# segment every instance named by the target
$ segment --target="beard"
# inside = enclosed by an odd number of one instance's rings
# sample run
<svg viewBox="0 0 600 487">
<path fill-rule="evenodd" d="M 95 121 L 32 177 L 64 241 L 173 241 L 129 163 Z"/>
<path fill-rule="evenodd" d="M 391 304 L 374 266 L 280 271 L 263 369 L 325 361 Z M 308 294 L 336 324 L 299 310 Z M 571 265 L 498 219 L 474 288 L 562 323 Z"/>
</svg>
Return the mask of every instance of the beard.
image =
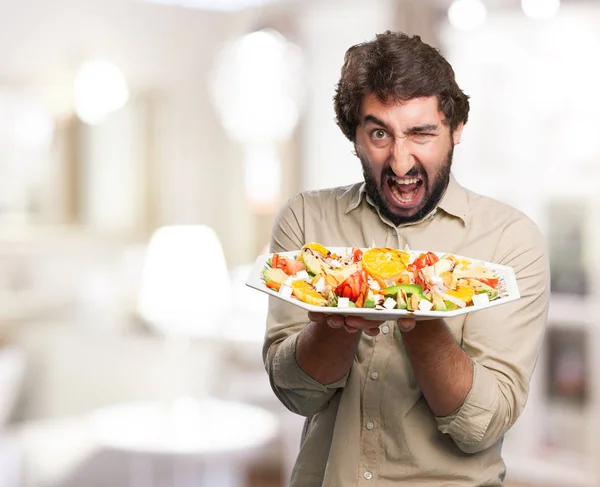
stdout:
<svg viewBox="0 0 600 487">
<path fill-rule="evenodd" d="M 405 176 L 422 178 L 425 189 L 423 201 L 415 213 L 410 216 L 400 216 L 394 210 L 395 205 L 384 196 L 383 187 L 389 176 L 395 175 L 389 166 L 382 171 L 380 184 L 378 183 L 372 171 L 370 163 L 357 150 L 357 155 L 361 161 L 367 194 L 371 200 L 378 208 L 381 215 L 389 220 L 396 226 L 420 221 L 436 208 L 442 198 L 448 184 L 451 170 L 454 146 L 449 151 L 445 161 L 440 165 L 431 181 L 421 164 L 417 162 Z"/>
</svg>

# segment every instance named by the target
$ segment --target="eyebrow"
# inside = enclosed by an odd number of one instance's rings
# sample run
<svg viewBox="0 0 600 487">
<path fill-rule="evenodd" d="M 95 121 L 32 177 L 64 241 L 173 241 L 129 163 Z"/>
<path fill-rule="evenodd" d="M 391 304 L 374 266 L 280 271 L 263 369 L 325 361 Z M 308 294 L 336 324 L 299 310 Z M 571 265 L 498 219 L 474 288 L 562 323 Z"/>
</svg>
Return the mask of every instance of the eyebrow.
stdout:
<svg viewBox="0 0 600 487">
<path fill-rule="evenodd" d="M 439 129 L 438 125 L 432 124 L 424 124 L 411 127 L 404 131 L 404 135 L 410 135 L 416 133 L 431 132 L 435 132 Z M 363 122 L 365 124 L 369 123 L 373 123 L 380 126 L 390 132 L 392 132 L 391 128 L 384 122 L 375 116 L 370 114 L 369 114 L 364 117 Z"/>
</svg>

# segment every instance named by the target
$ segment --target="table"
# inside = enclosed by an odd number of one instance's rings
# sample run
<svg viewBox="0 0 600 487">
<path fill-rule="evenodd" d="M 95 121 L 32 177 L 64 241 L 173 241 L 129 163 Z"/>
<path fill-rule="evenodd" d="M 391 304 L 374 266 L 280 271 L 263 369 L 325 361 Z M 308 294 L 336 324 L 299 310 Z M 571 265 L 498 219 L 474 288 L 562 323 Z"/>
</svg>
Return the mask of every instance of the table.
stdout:
<svg viewBox="0 0 600 487">
<path fill-rule="evenodd" d="M 154 475 L 153 460 L 156 456 L 169 457 L 173 462 L 172 479 L 167 483 L 175 487 L 241 487 L 245 485 L 244 464 L 254 456 L 260 454 L 260 448 L 266 446 L 277 435 L 278 425 L 275 415 L 255 406 L 212 398 L 197 399 L 183 397 L 171 403 L 144 402 L 112 406 L 95 412 L 89 418 L 90 431 L 94 439 L 100 446 L 126 453 L 130 458 L 129 487 L 156 487 L 157 483 Z"/>
</svg>

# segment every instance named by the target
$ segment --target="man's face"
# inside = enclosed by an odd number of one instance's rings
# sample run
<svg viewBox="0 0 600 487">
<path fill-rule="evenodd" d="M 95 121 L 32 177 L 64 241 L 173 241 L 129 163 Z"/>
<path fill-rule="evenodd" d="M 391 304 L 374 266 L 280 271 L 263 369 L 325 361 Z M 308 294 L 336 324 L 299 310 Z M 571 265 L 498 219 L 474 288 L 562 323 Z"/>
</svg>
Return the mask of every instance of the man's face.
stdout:
<svg viewBox="0 0 600 487">
<path fill-rule="evenodd" d="M 449 126 L 444 123 L 444 114 L 438 111 L 438 102 L 435 96 L 411 99 L 405 102 L 388 104 L 383 103 L 372 93 L 363 98 L 360 111 L 360 123 L 356 131 L 355 147 L 357 155 L 362 163 L 367 192 L 382 214 L 396 225 L 420 220 L 437 206 L 448 183 L 452 161 L 454 145 L 459 142 L 462 131 L 462 124 L 450 135 Z"/>
</svg>

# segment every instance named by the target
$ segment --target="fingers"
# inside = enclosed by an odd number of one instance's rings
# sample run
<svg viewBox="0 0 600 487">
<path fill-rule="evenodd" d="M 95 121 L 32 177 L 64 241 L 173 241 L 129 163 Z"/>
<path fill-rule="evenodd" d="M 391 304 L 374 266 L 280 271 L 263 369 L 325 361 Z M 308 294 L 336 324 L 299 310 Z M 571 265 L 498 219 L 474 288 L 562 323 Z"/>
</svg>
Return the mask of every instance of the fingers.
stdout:
<svg viewBox="0 0 600 487">
<path fill-rule="evenodd" d="M 329 315 L 325 313 L 309 312 L 308 316 L 311 321 L 317 323 L 326 323 L 330 328 L 337 329 L 343 328 L 347 333 L 355 333 L 362 330 L 372 329 L 370 333 L 373 336 L 379 332 L 378 328 L 379 322 L 375 322 L 362 319 L 355 317 L 347 317 L 340 315 Z"/>
<path fill-rule="evenodd" d="M 377 327 L 373 328 L 371 328 L 369 329 L 363 330 L 365 334 L 369 335 L 370 336 L 376 336 L 380 333 L 380 329 Z"/>
<path fill-rule="evenodd" d="M 349 333 L 355 333 L 361 330 L 371 336 L 376 336 L 380 331 L 378 327 L 380 323 L 349 316 L 344 317 L 340 315 L 332 315 L 327 318 L 327 324 L 332 328 L 344 328 L 345 331 Z"/>
<path fill-rule="evenodd" d="M 416 320 L 413 318 L 403 318 L 398 320 L 398 325 L 401 331 L 404 332 L 408 332 L 415 328 L 416 324 Z"/>
<path fill-rule="evenodd" d="M 358 316 L 346 316 L 346 322 L 347 324 L 356 328 L 365 329 L 371 329 L 379 327 L 385 321 L 379 321 L 369 320 L 362 318 Z"/>
<path fill-rule="evenodd" d="M 360 329 L 352 327 L 344 323 L 343 326 L 346 332 L 349 333 L 354 334 L 352 333 L 356 333 L 361 330 Z"/>
<path fill-rule="evenodd" d="M 379 321 L 369 320 L 356 316 L 330 315 L 330 314 L 314 312 L 309 312 L 308 316 L 311 321 L 317 323 L 326 323 L 330 328 L 339 329 L 343 328 L 347 333 L 357 333 L 358 331 L 362 331 L 370 336 L 376 336 L 380 333 L 379 326 L 385 321 Z M 414 323 L 410 328 L 411 329 L 414 327 Z M 407 321 L 413 321 L 415 320 L 409 319 Z"/>
<path fill-rule="evenodd" d="M 346 321 L 343 316 L 339 315 L 331 315 L 327 317 L 327 324 L 332 328 L 337 329 L 341 328 L 347 324 Z"/>
<path fill-rule="evenodd" d="M 308 317 L 310 321 L 317 323 L 321 322 L 325 320 L 326 316 L 324 313 L 316 312 L 308 312 Z"/>
<path fill-rule="evenodd" d="M 330 327 L 334 329 L 339 329 L 345 326 L 346 322 L 344 317 L 340 315 L 331 315 L 323 313 L 309 312 L 308 316 L 311 321 L 317 323 L 326 323 Z"/>
</svg>

